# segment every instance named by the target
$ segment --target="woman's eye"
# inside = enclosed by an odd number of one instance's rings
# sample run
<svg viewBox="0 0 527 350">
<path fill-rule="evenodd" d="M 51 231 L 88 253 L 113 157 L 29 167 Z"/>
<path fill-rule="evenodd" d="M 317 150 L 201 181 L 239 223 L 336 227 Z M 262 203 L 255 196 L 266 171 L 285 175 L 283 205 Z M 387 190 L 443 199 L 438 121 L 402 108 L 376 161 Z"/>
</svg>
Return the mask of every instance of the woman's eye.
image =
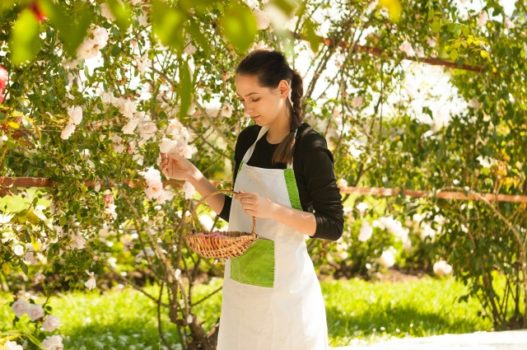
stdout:
<svg viewBox="0 0 527 350">
<path fill-rule="evenodd" d="M 252 99 L 251 102 L 257 102 L 261 99 L 259 98 L 255 99 Z"/>
</svg>

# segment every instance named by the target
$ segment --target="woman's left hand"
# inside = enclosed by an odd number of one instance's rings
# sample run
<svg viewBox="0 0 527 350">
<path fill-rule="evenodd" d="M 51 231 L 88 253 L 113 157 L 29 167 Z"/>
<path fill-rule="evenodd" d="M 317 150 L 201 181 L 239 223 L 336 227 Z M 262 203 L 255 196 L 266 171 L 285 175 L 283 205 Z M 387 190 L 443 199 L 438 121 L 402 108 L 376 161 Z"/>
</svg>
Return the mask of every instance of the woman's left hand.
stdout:
<svg viewBox="0 0 527 350">
<path fill-rule="evenodd" d="M 271 218 L 275 209 L 277 205 L 273 202 L 267 198 L 263 197 L 256 193 L 239 192 L 241 193 L 235 193 L 234 198 L 240 202 L 243 209 L 246 214 L 256 217 L 263 218 Z"/>
</svg>

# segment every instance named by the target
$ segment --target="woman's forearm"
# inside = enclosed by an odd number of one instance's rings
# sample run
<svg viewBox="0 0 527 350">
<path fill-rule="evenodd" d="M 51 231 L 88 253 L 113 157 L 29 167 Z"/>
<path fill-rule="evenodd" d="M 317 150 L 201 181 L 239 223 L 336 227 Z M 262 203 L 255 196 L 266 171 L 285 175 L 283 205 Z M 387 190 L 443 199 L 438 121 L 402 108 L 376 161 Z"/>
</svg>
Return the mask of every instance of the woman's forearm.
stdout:
<svg viewBox="0 0 527 350">
<path fill-rule="evenodd" d="M 192 175 L 188 180 L 193 187 L 204 197 L 214 192 L 218 191 L 217 187 L 215 186 L 196 168 Z M 224 205 L 225 199 L 225 195 L 221 193 L 208 197 L 205 202 L 218 214 L 222 211 Z"/>
<path fill-rule="evenodd" d="M 283 206 L 276 203 L 272 203 L 271 218 L 296 230 L 306 234 L 309 236 L 314 236 L 317 227 L 315 216 L 313 213 L 303 211 Z"/>
</svg>

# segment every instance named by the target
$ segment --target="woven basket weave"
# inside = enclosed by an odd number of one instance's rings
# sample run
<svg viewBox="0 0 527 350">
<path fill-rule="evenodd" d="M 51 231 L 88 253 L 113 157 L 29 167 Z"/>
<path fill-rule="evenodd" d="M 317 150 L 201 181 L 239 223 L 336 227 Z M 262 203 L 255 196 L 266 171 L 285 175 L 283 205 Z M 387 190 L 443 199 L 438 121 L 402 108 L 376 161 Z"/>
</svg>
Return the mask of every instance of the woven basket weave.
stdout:
<svg viewBox="0 0 527 350">
<path fill-rule="evenodd" d="M 252 216 L 252 230 L 250 233 L 237 231 L 229 231 L 225 232 L 217 231 L 192 232 L 185 235 L 185 240 L 190 248 L 199 255 L 205 258 L 227 259 L 243 255 L 245 252 L 257 238 L 255 231 L 256 219 Z M 233 191 L 227 190 L 221 190 L 209 194 L 201 199 L 195 206 L 194 211 L 209 197 L 221 193 L 233 193 Z"/>
</svg>

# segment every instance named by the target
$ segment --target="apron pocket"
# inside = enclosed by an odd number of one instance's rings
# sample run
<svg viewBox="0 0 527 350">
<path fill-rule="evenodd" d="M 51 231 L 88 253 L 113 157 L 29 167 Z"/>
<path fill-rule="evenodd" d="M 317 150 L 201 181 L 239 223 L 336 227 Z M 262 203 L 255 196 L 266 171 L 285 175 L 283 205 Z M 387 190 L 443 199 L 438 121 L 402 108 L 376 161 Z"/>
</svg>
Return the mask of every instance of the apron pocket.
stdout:
<svg viewBox="0 0 527 350">
<path fill-rule="evenodd" d="M 274 283 L 275 257 L 274 255 L 275 247 L 273 240 L 259 238 L 251 245 L 243 255 L 230 259 L 230 278 L 240 283 L 269 288 L 273 287 Z"/>
</svg>

